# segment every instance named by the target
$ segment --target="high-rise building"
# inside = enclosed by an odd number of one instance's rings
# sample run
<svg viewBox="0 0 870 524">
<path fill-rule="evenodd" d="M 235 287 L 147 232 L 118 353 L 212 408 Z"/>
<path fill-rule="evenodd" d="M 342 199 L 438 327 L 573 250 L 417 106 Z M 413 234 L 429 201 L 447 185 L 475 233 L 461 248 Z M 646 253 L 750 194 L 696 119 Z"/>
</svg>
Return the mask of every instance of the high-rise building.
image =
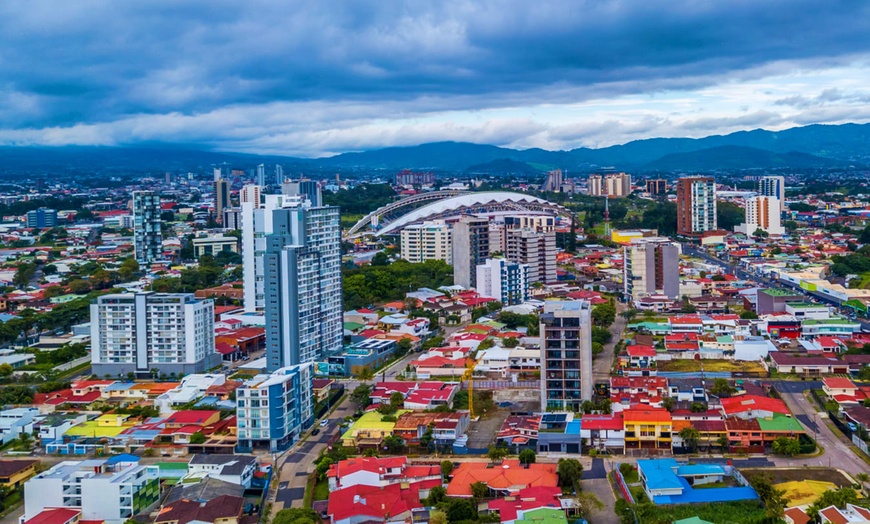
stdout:
<svg viewBox="0 0 870 524">
<path fill-rule="evenodd" d="M 431 172 L 415 172 L 411 170 L 403 170 L 396 174 L 396 185 L 403 186 L 409 185 L 412 186 L 419 186 L 432 185 L 434 182 L 434 174 Z"/>
<path fill-rule="evenodd" d="M 407 226 L 400 232 L 401 257 L 410 262 L 419 263 L 428 260 L 443 260 L 448 264 L 452 264 L 452 234 L 450 226 L 443 221 L 433 221 Z"/>
<path fill-rule="evenodd" d="M 81 510 L 81 519 L 109 524 L 122 524 L 143 511 L 160 499 L 160 487 L 159 468 L 157 464 L 139 465 L 137 461 L 123 460 L 124 456 L 120 455 L 109 459 L 91 459 L 84 461 L 62 461 L 24 483 L 24 520 L 30 520 L 47 508 L 73 508 Z"/>
<path fill-rule="evenodd" d="M 265 164 L 258 164 L 256 171 L 256 185 L 262 187 L 266 185 L 266 168 Z"/>
<path fill-rule="evenodd" d="M 562 187 L 563 179 L 563 174 L 561 169 L 557 169 L 547 173 L 547 178 L 543 186 L 543 191 L 560 192 Z"/>
<path fill-rule="evenodd" d="M 308 201 L 312 207 L 318 207 L 322 206 L 322 196 L 320 187 L 316 181 L 308 179 L 291 180 L 287 179 L 282 184 L 282 194 L 286 196 L 295 197 L 301 197 Z"/>
<path fill-rule="evenodd" d="M 264 448 L 272 452 L 282 451 L 298 440 L 302 432 L 313 424 L 313 364 L 309 363 L 281 368 L 267 375 L 259 375 L 249 380 L 236 390 L 237 416 L 237 449 L 241 452 L 250 452 L 255 448 Z"/>
<path fill-rule="evenodd" d="M 241 209 L 237 207 L 233 207 L 224 209 L 222 220 L 222 225 L 224 229 L 231 230 L 237 230 L 241 229 Z"/>
<path fill-rule="evenodd" d="M 633 238 L 630 243 L 624 247 L 624 294 L 634 300 L 655 294 L 663 294 L 672 299 L 677 299 L 680 295 L 679 264 L 680 244 L 663 237 Z"/>
<path fill-rule="evenodd" d="M 284 179 L 284 170 L 282 165 L 276 164 L 275 169 L 276 185 L 279 186 L 283 183 Z"/>
<path fill-rule="evenodd" d="M 136 260 L 139 264 L 146 265 L 162 258 L 162 232 L 161 209 L 159 196 L 150 191 L 133 191 L 134 248 Z"/>
<path fill-rule="evenodd" d="M 514 305 L 523 303 L 529 299 L 529 265 L 510 262 L 503 258 L 493 258 L 476 267 L 477 292 L 483 296 L 493 298 L 505 305 Z"/>
<path fill-rule="evenodd" d="M 745 213 L 745 220 L 742 224 L 735 226 L 735 231 L 750 236 L 754 235 L 755 231 L 760 229 L 771 235 L 783 235 L 785 231 L 781 224 L 781 215 L 780 217 L 781 204 L 779 199 L 771 196 L 757 196 L 746 199 L 744 211 Z"/>
<path fill-rule="evenodd" d="M 783 176 L 764 176 L 759 179 L 758 191 L 760 196 L 775 197 L 779 202 L 779 212 L 780 216 L 784 210 L 785 195 L 785 180 Z"/>
<path fill-rule="evenodd" d="M 240 201 L 240 205 L 244 203 L 252 203 L 256 207 L 260 206 L 262 198 L 262 186 L 250 184 L 243 187 L 239 194 Z"/>
<path fill-rule="evenodd" d="M 507 228 L 505 232 L 505 258 L 513 262 L 527 265 L 529 269 L 528 276 L 530 283 L 540 282 L 545 283 L 553 283 L 557 282 L 556 265 L 556 256 L 557 252 L 555 231 L 538 231 L 526 228 L 518 229 Z"/>
<path fill-rule="evenodd" d="M 541 375 L 541 410 L 545 412 L 555 409 L 560 410 L 579 411 L 584 400 L 592 400 L 593 388 L 591 327 L 591 305 L 586 301 L 574 300 L 572 301 L 546 301 L 540 319 Z"/>
<path fill-rule="evenodd" d="M 666 194 L 667 190 L 667 181 L 664 179 L 656 179 L 652 180 L 646 180 L 646 192 L 652 195 L 661 195 Z"/>
<path fill-rule="evenodd" d="M 717 230 L 716 191 L 715 180 L 711 177 L 696 176 L 678 179 L 676 188 L 677 198 L 677 234 L 687 236 L 700 236 L 705 232 Z"/>
<path fill-rule="evenodd" d="M 230 199 L 230 181 L 223 179 L 214 182 L 215 194 L 215 213 L 219 221 L 223 219 L 223 210 L 228 207 L 230 207 L 231 200 Z"/>
<path fill-rule="evenodd" d="M 214 334 L 214 305 L 212 300 L 199 300 L 191 293 L 168 294 L 164 293 L 144 292 L 102 295 L 90 306 L 91 320 L 92 373 L 99 375 L 124 376 L 128 373 L 147 374 L 154 370 L 167 374 L 186 374 L 202 372 L 219 365 L 220 355 L 215 351 Z"/>
<path fill-rule="evenodd" d="M 489 219 L 472 216 L 463 216 L 453 224 L 452 239 L 452 257 L 454 272 L 454 284 L 468 289 L 476 287 L 476 267 L 484 262 L 489 256 Z"/>
<path fill-rule="evenodd" d="M 604 176 L 600 175 L 592 175 L 587 179 L 588 194 L 592 196 L 603 196 L 620 197 L 629 195 L 632 190 L 631 175 L 626 173 L 612 173 Z"/>
<path fill-rule="evenodd" d="M 51 228 L 57 226 L 57 210 L 41 207 L 37 209 L 28 211 L 26 215 L 26 227 L 31 229 L 36 228 L 36 229 Z"/>
<path fill-rule="evenodd" d="M 556 228 L 556 218 L 551 215 L 543 215 L 526 214 L 522 215 L 508 216 L 504 217 L 504 224 L 507 229 L 527 229 L 538 232 L 553 232 Z"/>
<path fill-rule="evenodd" d="M 266 327 L 267 370 L 272 371 L 288 366 L 318 361 L 342 349 L 343 331 L 340 238 L 340 212 L 338 207 L 311 207 L 299 197 L 285 197 L 281 208 L 272 210 L 271 233 L 265 236 L 265 251 L 263 255 L 264 298 Z"/>
</svg>

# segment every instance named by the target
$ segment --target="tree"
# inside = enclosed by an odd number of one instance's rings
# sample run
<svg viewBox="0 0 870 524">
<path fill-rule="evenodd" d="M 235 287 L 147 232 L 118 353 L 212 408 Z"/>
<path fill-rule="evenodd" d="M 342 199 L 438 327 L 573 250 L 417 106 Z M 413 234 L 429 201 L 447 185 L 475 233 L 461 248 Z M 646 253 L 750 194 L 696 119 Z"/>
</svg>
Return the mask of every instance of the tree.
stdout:
<svg viewBox="0 0 870 524">
<path fill-rule="evenodd" d="M 506 337 L 502 342 L 503 347 L 508 348 L 514 348 L 518 346 L 519 342 L 516 338 L 512 337 Z"/>
<path fill-rule="evenodd" d="M 591 492 L 582 491 L 576 494 L 574 498 L 574 501 L 577 512 L 577 516 L 590 522 L 592 516 L 604 509 L 605 507 L 601 500 Z"/>
<path fill-rule="evenodd" d="M 203 433 L 199 431 L 197 431 L 192 434 L 190 438 L 190 444 L 200 444 L 205 443 L 207 439 Z"/>
<path fill-rule="evenodd" d="M 375 375 L 374 371 L 368 367 L 363 367 L 357 374 L 357 378 L 363 382 L 367 382 L 373 379 Z"/>
<path fill-rule="evenodd" d="M 404 440 L 400 437 L 395 435 L 389 435 L 384 438 L 384 445 L 390 453 L 396 453 L 400 452 L 403 448 L 405 444 Z"/>
<path fill-rule="evenodd" d="M 272 521 L 272 524 L 317 524 L 319 521 L 319 517 L 314 510 L 306 508 L 290 508 L 286 509 L 283 509 L 277 513 Z"/>
<path fill-rule="evenodd" d="M 61 296 L 67 293 L 64 287 L 59 285 L 51 285 L 43 290 L 43 298 L 51 298 Z"/>
<path fill-rule="evenodd" d="M 736 388 L 730 385 L 727 379 L 723 378 L 716 378 L 713 385 L 710 390 L 710 392 L 718 397 L 728 397 L 736 392 Z"/>
<path fill-rule="evenodd" d="M 361 408 L 367 407 L 371 404 L 371 400 L 370 396 L 371 392 L 371 387 L 366 384 L 361 384 L 356 387 L 350 395 L 350 399 Z"/>
<path fill-rule="evenodd" d="M 464 499 L 454 498 L 447 501 L 446 506 L 446 514 L 449 522 L 456 522 L 473 520 L 476 518 L 477 514 L 475 507 L 470 499 Z"/>
<path fill-rule="evenodd" d="M 126 281 L 132 279 L 134 275 L 140 271 L 140 267 L 137 261 L 133 258 L 128 258 L 122 262 L 118 270 L 118 273 L 121 278 Z"/>
<path fill-rule="evenodd" d="M 823 493 L 807 511 L 808 515 L 815 521 L 817 521 L 819 511 L 825 508 L 833 505 L 840 509 L 844 509 L 847 504 L 855 504 L 858 500 L 857 492 L 853 489 L 848 487 L 844 487 L 836 490 L 829 490 Z"/>
<path fill-rule="evenodd" d="M 388 255 L 383 252 L 379 252 L 374 255 L 371 262 L 371 266 L 376 267 L 381 267 L 389 265 L 390 261 Z"/>
<path fill-rule="evenodd" d="M 662 399 L 662 406 L 669 412 L 673 410 L 675 404 L 675 400 L 671 397 L 666 397 Z"/>
<path fill-rule="evenodd" d="M 489 494 L 489 489 L 488 485 L 480 481 L 478 481 L 471 484 L 470 489 L 471 487 L 472 496 L 477 499 L 487 498 Z"/>
<path fill-rule="evenodd" d="M 699 413 L 703 412 L 707 410 L 707 408 L 703 403 L 697 402 L 692 402 L 690 406 L 690 411 L 695 413 Z"/>
<path fill-rule="evenodd" d="M 437 509 L 430 511 L 429 516 L 429 521 L 428 519 L 429 524 L 448 524 L 448 519 L 446 513 Z"/>
<path fill-rule="evenodd" d="M 729 438 L 725 435 L 720 435 L 717 440 L 717 444 L 723 451 L 727 451 L 730 447 L 730 443 Z"/>
<path fill-rule="evenodd" d="M 698 430 L 692 426 L 688 426 L 681 429 L 678 434 L 683 441 L 686 447 L 693 451 L 697 449 L 698 441 L 699 443 L 700 434 L 699 430 Z"/>
<path fill-rule="evenodd" d="M 535 463 L 536 459 L 536 454 L 534 450 L 530 449 L 523 449 L 519 454 L 519 460 L 521 464 L 531 464 Z"/>
<path fill-rule="evenodd" d="M 446 489 L 442 486 L 434 486 L 429 490 L 429 495 L 426 500 L 426 505 L 430 506 L 434 506 L 446 500 L 447 496 Z"/>
<path fill-rule="evenodd" d="M 452 472 L 454 466 L 452 461 L 448 460 L 443 460 L 440 465 L 443 480 L 446 480 Z"/>
<path fill-rule="evenodd" d="M 578 484 L 581 479 L 583 470 L 583 465 L 576 459 L 566 458 L 562 458 L 558 460 L 557 468 L 558 486 L 574 488 Z"/>
<path fill-rule="evenodd" d="M 490 460 L 494 462 L 500 461 L 506 457 L 509 453 L 507 449 L 503 447 L 495 446 L 490 446 L 487 455 Z"/>
<path fill-rule="evenodd" d="M 612 301 L 608 301 L 607 303 L 599 304 L 593 307 L 591 315 L 594 323 L 596 325 L 604 327 L 608 327 L 615 321 L 616 315 L 616 309 Z"/>
<path fill-rule="evenodd" d="M 862 489 L 866 494 L 866 486 L 867 482 L 870 482 L 870 475 L 864 472 L 863 472 L 856 474 L 855 478 L 861 485 Z"/>
<path fill-rule="evenodd" d="M 758 495 L 760 500 L 765 504 L 767 516 L 774 519 L 782 519 L 783 511 L 788 501 L 784 498 L 785 492 L 775 488 L 773 484 L 773 479 L 770 474 L 764 473 L 760 474 L 752 475 L 748 480 L 751 485 Z"/>
<path fill-rule="evenodd" d="M 751 320 L 758 319 L 758 315 L 753 311 L 749 310 L 744 310 L 744 311 L 740 313 L 740 318 L 746 320 Z"/>
<path fill-rule="evenodd" d="M 389 400 L 390 406 L 394 408 L 394 412 L 402 407 L 405 399 L 401 392 L 396 391 L 392 393 Z"/>
<path fill-rule="evenodd" d="M 412 347 L 412 343 L 410 339 L 406 337 L 402 337 L 397 343 L 395 354 L 400 357 L 405 355 L 410 351 Z"/>
<path fill-rule="evenodd" d="M 16 272 L 13 277 L 13 284 L 20 289 L 24 289 L 30 282 L 36 273 L 37 265 L 26 262 L 18 265 Z"/>
<path fill-rule="evenodd" d="M 71 293 L 78 294 L 88 294 L 91 290 L 91 286 L 88 282 L 81 279 L 75 279 L 68 283 L 68 288 Z"/>
<path fill-rule="evenodd" d="M 13 374 L 14 370 L 12 366 L 8 363 L 3 363 L 1 364 L 0 365 L 0 377 L 7 378 L 11 376 Z"/>
<path fill-rule="evenodd" d="M 772 447 L 772 451 L 776 454 L 787 456 L 794 456 L 800 453 L 801 447 L 798 439 L 781 436 L 774 440 Z"/>
</svg>

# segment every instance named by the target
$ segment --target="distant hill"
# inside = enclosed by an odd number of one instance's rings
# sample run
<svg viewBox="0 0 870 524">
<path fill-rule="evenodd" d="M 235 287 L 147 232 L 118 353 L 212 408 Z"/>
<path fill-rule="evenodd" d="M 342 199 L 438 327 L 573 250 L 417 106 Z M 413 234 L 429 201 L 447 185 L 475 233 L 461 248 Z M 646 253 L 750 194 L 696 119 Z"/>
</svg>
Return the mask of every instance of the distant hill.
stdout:
<svg viewBox="0 0 870 524">
<path fill-rule="evenodd" d="M 486 163 L 469 166 L 464 172 L 468 174 L 512 175 L 538 175 L 543 173 L 544 171 L 533 166 L 527 163 L 509 159 L 498 159 Z"/>
<path fill-rule="evenodd" d="M 696 171 L 704 171 L 714 169 L 730 170 L 737 169 L 789 167 L 797 168 L 826 167 L 846 164 L 843 161 L 796 152 L 778 153 L 750 147 L 736 146 L 720 146 L 684 153 L 674 153 L 668 154 L 646 165 L 645 169 L 669 171 L 679 170 Z"/>
<path fill-rule="evenodd" d="M 118 170 L 185 170 L 225 162 L 247 169 L 260 163 L 284 165 L 287 173 L 331 174 L 340 171 L 422 169 L 460 173 L 464 172 L 530 174 L 545 171 L 545 166 L 590 171 L 602 166 L 611 166 L 625 170 L 686 170 L 709 171 L 720 169 L 783 167 L 805 167 L 848 164 L 870 165 L 870 124 L 844 124 L 840 125 L 812 125 L 775 132 L 758 129 L 696 139 L 684 138 L 652 138 L 599 149 L 581 148 L 568 151 L 550 151 L 537 148 L 518 150 L 490 145 L 461 142 L 440 142 L 340 154 L 329 158 L 307 159 L 211 151 L 192 145 L 152 144 L 130 147 L 0 147 L 0 172 L 12 173 L 16 170 L 66 170 L 71 169 Z"/>
</svg>

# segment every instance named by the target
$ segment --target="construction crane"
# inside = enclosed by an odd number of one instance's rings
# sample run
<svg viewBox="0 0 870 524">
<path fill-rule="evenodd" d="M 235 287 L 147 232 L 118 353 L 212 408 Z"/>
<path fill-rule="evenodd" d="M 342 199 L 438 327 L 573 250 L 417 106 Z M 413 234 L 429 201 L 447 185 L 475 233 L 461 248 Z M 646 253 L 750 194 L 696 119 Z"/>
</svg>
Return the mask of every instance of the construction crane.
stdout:
<svg viewBox="0 0 870 524">
<path fill-rule="evenodd" d="M 463 381 L 467 381 L 468 387 L 468 405 L 470 418 L 474 420 L 475 416 L 473 405 L 473 376 L 475 361 L 469 358 L 466 363 L 466 368 L 461 379 Z"/>
</svg>

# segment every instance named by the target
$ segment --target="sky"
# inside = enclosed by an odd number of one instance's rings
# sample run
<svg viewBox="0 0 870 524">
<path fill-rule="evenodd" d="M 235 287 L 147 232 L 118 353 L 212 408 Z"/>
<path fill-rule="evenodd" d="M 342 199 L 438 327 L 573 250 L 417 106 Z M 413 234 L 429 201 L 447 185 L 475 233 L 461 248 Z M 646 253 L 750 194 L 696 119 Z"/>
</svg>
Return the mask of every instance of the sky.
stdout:
<svg viewBox="0 0 870 524">
<path fill-rule="evenodd" d="M 733 1 L 715 0 L 517 1 L 449 0 L 427 1 L 355 0 L 351 1 L 103 0 L 50 1 L 0 2 L 0 145 L 128 145 L 170 143 L 241 152 L 309 157 L 446 140 L 465 141 L 517 148 L 564 149 L 607 146 L 650 137 L 698 137 L 756 128 L 775 130 L 803 125 L 870 121 L 870 2 L 799 0 Z"/>
</svg>

